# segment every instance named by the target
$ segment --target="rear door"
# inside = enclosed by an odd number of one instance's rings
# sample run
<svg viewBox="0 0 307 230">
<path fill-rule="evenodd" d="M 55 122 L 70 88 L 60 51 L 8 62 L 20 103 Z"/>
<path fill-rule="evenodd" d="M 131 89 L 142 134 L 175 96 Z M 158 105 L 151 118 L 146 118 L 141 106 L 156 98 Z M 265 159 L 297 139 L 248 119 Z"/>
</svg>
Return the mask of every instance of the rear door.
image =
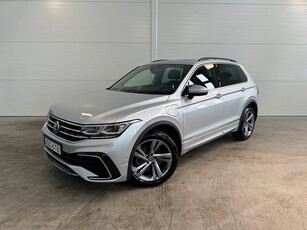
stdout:
<svg viewBox="0 0 307 230">
<path fill-rule="evenodd" d="M 220 82 L 221 88 L 222 97 L 221 98 L 224 104 L 223 111 L 223 133 L 226 133 L 235 129 L 238 127 L 242 110 L 246 100 L 245 89 L 246 91 L 246 83 L 241 77 L 237 65 L 227 64 L 217 64 L 217 70 Z"/>
</svg>

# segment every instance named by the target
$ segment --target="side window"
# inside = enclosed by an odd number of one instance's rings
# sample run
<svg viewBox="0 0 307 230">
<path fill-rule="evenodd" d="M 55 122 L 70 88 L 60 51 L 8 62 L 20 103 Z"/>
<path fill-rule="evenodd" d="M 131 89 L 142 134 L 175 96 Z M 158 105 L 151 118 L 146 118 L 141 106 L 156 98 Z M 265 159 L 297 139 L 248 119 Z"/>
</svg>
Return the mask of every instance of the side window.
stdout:
<svg viewBox="0 0 307 230">
<path fill-rule="evenodd" d="M 241 78 L 242 82 L 247 82 L 247 78 L 245 74 L 242 69 L 238 66 L 237 65 L 237 70 Z"/>
<path fill-rule="evenodd" d="M 226 86 L 235 84 L 240 83 L 242 82 L 241 78 L 237 70 L 236 66 L 228 64 L 218 64 L 217 67 L 220 79 L 221 85 L 222 86 Z"/>
<path fill-rule="evenodd" d="M 207 64 L 200 66 L 194 73 L 190 79 L 189 81 L 189 85 L 194 85 L 192 84 L 201 85 L 206 87 L 210 90 L 218 87 L 218 83 L 216 75 L 215 66 L 212 64 Z"/>
<path fill-rule="evenodd" d="M 152 73 L 151 73 L 149 69 L 147 69 L 139 73 L 134 77 L 125 83 L 124 87 L 133 87 L 149 85 L 153 84 L 153 82 L 155 75 Z"/>
</svg>

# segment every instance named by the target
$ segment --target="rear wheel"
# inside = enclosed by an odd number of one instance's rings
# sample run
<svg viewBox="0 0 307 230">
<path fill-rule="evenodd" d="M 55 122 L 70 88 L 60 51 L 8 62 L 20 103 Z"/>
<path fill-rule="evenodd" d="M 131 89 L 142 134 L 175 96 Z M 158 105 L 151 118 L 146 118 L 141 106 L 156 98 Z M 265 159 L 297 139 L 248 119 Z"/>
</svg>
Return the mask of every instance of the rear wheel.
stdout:
<svg viewBox="0 0 307 230">
<path fill-rule="evenodd" d="M 165 181 L 172 175 L 176 168 L 178 160 L 178 149 L 175 143 L 170 136 L 163 132 L 159 131 L 152 131 L 144 137 L 139 143 L 137 143 L 132 153 L 132 158 L 130 166 L 131 174 L 131 181 L 138 185 L 143 186 L 155 186 Z"/>
<path fill-rule="evenodd" d="M 252 134 L 255 126 L 256 116 L 255 111 L 250 107 L 249 107 L 245 109 L 241 117 L 241 119 L 240 124 L 237 132 L 232 133 L 233 137 L 238 140 L 245 140 L 249 138 Z"/>
</svg>

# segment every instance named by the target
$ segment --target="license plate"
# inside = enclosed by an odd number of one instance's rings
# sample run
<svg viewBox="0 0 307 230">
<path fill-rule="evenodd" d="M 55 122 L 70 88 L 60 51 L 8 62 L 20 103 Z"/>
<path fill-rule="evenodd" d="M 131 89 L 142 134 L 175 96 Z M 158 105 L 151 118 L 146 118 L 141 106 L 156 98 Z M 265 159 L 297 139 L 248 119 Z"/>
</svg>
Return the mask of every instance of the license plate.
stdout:
<svg viewBox="0 0 307 230">
<path fill-rule="evenodd" d="M 58 144 L 52 141 L 45 137 L 45 145 L 46 147 L 60 155 L 61 155 L 61 146 Z"/>
</svg>

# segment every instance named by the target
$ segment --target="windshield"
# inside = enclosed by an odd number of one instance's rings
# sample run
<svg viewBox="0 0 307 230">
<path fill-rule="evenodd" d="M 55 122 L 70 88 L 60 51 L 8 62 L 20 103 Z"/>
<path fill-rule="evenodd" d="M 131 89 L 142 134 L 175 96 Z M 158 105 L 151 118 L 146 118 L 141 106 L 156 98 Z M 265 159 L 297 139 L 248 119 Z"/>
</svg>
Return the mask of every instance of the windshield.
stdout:
<svg viewBox="0 0 307 230">
<path fill-rule="evenodd" d="M 191 69 L 192 65 L 170 64 L 151 64 L 138 67 L 126 75 L 112 86 L 108 89 L 112 90 L 136 93 L 151 94 L 161 94 L 168 95 L 174 93 L 183 79 L 190 69 Z"/>
</svg>

